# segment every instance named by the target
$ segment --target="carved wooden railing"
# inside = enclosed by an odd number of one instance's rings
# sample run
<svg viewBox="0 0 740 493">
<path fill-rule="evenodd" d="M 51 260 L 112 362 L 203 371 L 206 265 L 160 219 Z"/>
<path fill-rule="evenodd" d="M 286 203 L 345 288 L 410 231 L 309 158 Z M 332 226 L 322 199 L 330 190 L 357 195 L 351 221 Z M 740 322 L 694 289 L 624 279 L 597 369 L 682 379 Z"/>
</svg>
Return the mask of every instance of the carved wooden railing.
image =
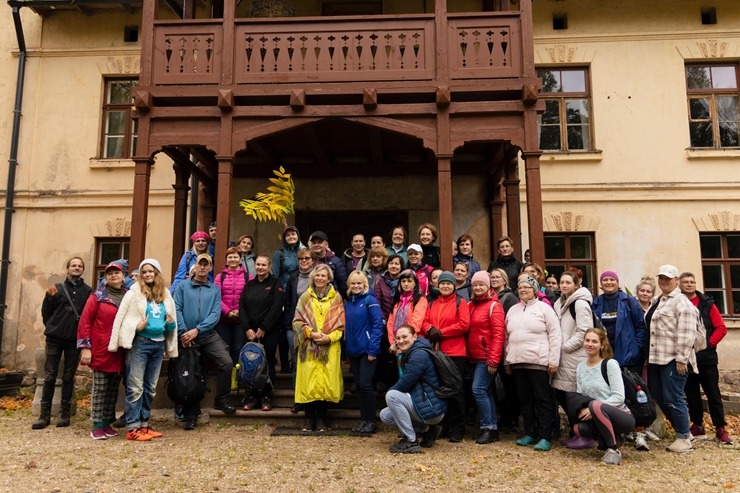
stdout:
<svg viewBox="0 0 740 493">
<path fill-rule="evenodd" d="M 224 46 L 223 23 L 212 20 L 158 21 L 154 25 L 153 85 L 220 84 L 222 61 L 230 59 L 236 84 L 291 83 L 367 81 L 433 80 L 437 75 L 437 39 L 433 15 L 416 16 L 380 16 L 373 18 L 307 18 L 272 20 L 237 19 L 234 27 L 233 46 Z M 448 16 L 446 55 L 448 59 L 449 75 L 451 79 L 516 78 L 522 75 L 522 44 L 519 12 L 484 14 L 452 14 Z"/>
</svg>

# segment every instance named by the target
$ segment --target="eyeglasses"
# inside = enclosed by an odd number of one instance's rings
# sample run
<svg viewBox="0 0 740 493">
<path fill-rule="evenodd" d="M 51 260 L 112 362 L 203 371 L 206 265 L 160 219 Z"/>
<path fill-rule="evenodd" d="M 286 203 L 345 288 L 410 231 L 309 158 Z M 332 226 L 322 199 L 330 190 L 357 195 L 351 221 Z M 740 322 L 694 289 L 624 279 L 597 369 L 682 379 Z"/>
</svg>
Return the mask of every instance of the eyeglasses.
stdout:
<svg viewBox="0 0 740 493">
<path fill-rule="evenodd" d="M 301 261 L 308 261 L 312 260 L 312 257 L 299 257 L 298 260 Z"/>
</svg>

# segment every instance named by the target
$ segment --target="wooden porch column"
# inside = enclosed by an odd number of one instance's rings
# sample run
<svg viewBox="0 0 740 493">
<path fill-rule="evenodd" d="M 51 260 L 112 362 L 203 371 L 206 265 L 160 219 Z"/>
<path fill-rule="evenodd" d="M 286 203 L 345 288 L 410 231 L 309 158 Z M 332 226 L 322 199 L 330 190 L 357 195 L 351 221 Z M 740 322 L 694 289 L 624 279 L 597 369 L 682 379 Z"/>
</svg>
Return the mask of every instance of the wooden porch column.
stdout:
<svg viewBox="0 0 740 493">
<path fill-rule="evenodd" d="M 520 180 L 518 174 L 518 159 L 515 155 L 506 166 L 504 182 L 506 193 L 506 211 L 507 221 L 506 235 L 512 238 L 515 256 L 519 259 L 522 259 L 521 239 L 520 194 Z"/>
<path fill-rule="evenodd" d="M 532 261 L 544 267 L 545 263 L 542 199 L 541 194 L 540 151 L 527 151 L 522 153 L 525 163 L 525 169 L 528 223 L 529 239 L 529 244 Z"/>
<path fill-rule="evenodd" d="M 183 253 L 184 253 L 183 242 L 186 233 L 187 221 L 188 193 L 190 189 L 189 183 L 190 179 L 190 173 L 186 166 L 174 162 L 173 167 L 175 174 L 175 184 L 172 185 L 175 191 L 172 249 L 172 269 L 173 275 L 176 270 Z"/>
<path fill-rule="evenodd" d="M 226 157 L 217 157 L 218 161 L 218 177 L 216 214 L 217 228 L 216 249 L 214 263 L 214 268 L 220 272 L 220 268 L 224 265 L 225 253 L 228 247 L 230 228 L 230 209 L 232 190 L 233 166 L 233 156 Z"/>
<path fill-rule="evenodd" d="M 439 238 L 441 261 L 442 268 L 446 270 L 452 270 L 452 200 L 451 177 L 451 164 L 452 154 L 446 155 L 437 155 L 438 171 L 438 190 L 439 224 Z"/>
<path fill-rule="evenodd" d="M 148 157 L 146 158 L 133 158 L 135 165 L 135 172 L 131 224 L 131 238 L 129 258 L 129 266 L 137 266 L 145 257 L 146 233 L 147 227 L 150 179 L 151 167 L 154 163 L 152 159 Z"/>
</svg>

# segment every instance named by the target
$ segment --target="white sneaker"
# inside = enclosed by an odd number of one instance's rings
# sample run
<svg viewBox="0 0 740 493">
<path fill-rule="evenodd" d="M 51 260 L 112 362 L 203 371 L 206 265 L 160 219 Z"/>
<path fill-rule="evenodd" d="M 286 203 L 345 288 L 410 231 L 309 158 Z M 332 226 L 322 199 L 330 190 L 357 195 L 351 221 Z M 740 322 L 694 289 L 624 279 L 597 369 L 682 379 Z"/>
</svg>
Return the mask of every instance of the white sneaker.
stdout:
<svg viewBox="0 0 740 493">
<path fill-rule="evenodd" d="M 609 465 L 617 465 L 621 463 L 622 456 L 620 451 L 609 448 L 606 452 L 601 461 Z"/>
<path fill-rule="evenodd" d="M 647 444 L 646 437 L 644 433 L 642 433 L 638 432 L 635 441 L 635 446 L 636 450 L 641 451 L 649 451 L 649 447 Z"/>
<path fill-rule="evenodd" d="M 660 439 L 650 428 L 644 430 L 644 433 L 649 441 L 659 441 Z"/>
<path fill-rule="evenodd" d="M 684 452 L 688 452 L 692 450 L 693 446 L 690 439 L 683 439 L 677 438 L 674 442 L 670 444 L 667 448 L 668 451 L 681 453 Z"/>
</svg>

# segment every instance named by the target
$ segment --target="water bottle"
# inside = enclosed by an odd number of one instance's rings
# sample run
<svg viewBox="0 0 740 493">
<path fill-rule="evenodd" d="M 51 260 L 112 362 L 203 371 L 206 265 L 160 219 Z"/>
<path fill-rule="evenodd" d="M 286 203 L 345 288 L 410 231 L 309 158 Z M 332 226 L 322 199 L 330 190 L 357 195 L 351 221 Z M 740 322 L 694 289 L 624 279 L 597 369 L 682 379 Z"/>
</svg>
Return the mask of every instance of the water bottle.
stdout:
<svg viewBox="0 0 740 493">
<path fill-rule="evenodd" d="M 636 401 L 640 404 L 645 404 L 648 402 L 648 398 L 646 393 L 642 390 L 641 386 L 637 386 L 636 397 Z"/>
</svg>

